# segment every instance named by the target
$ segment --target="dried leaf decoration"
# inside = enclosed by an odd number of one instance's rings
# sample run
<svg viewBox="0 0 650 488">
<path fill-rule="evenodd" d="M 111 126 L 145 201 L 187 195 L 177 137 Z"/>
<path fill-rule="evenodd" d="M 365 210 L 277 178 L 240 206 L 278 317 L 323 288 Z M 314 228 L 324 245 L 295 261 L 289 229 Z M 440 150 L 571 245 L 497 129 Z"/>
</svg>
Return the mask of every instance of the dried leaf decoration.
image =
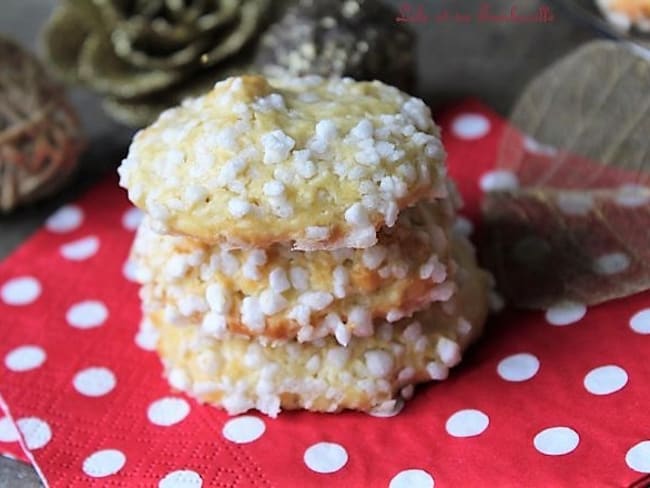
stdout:
<svg viewBox="0 0 650 488">
<path fill-rule="evenodd" d="M 582 47 L 546 70 L 527 87 L 510 116 L 514 127 L 505 130 L 497 163 L 499 170 L 514 174 L 519 186 L 486 194 L 483 205 L 485 231 L 482 251 L 486 262 L 495 275 L 499 287 L 511 304 L 529 308 L 545 308 L 564 300 L 594 304 L 650 289 L 650 115 L 650 60 L 627 44 L 599 41 Z"/>
<path fill-rule="evenodd" d="M 60 86 L 53 82 L 37 59 L 12 41 L 0 37 L 0 213 L 9 212 L 18 206 L 38 200 L 61 188 L 75 170 L 79 154 L 84 144 L 77 115 L 66 99 Z"/>
</svg>

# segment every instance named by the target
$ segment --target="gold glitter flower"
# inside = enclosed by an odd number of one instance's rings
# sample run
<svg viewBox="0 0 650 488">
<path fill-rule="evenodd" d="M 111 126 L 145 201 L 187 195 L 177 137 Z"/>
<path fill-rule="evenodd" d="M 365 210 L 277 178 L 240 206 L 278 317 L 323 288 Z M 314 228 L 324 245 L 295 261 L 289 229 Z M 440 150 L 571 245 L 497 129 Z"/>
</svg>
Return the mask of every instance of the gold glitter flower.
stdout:
<svg viewBox="0 0 650 488">
<path fill-rule="evenodd" d="M 178 103 L 186 96 L 198 93 L 247 62 L 248 47 L 265 21 L 272 0 L 64 0 L 55 11 L 45 28 L 44 37 L 47 58 L 54 69 L 67 81 L 81 83 L 105 96 L 105 106 L 113 116 L 132 125 L 143 125 L 151 121 L 161 110 Z"/>
</svg>

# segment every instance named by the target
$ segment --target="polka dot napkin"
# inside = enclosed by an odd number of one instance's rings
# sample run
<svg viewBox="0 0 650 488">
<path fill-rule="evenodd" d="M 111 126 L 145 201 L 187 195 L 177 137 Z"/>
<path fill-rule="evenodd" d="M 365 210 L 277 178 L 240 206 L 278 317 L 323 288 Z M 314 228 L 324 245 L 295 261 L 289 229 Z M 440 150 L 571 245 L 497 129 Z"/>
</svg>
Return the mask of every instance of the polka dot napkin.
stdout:
<svg viewBox="0 0 650 488">
<path fill-rule="evenodd" d="M 49 486 L 270 487 L 344 486 L 348 487 L 569 486 L 632 486 L 650 472 L 650 292 L 588 309 L 581 303 L 559 303 L 543 313 L 507 313 L 492 318 L 485 336 L 447 381 L 423 387 L 400 414 L 386 419 L 355 413 L 321 415 L 302 412 L 284 413 L 276 421 L 254 414 L 232 418 L 171 391 L 161 377 L 161 366 L 152 350 L 152 337 L 136 333 L 139 317 L 138 291 L 126 258 L 140 215 L 130 205 L 111 177 L 74 204 L 65 206 L 48 219 L 44 228 L 0 266 L 0 389 L 4 414 L 0 419 L 0 450 L 16 456 L 22 451 Z M 441 114 L 451 171 L 466 199 L 465 218 L 457 223 L 467 234 L 472 232 L 483 190 L 517 184 L 511 173 L 492 170 L 504 122 L 480 104 L 471 101 Z"/>
</svg>

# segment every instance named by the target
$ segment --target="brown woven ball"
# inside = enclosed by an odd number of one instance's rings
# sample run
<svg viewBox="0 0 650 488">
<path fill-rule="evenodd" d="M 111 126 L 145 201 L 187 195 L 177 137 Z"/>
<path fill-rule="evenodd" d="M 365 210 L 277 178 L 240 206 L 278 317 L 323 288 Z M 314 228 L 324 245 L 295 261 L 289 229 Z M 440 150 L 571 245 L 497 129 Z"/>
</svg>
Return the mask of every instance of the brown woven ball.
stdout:
<svg viewBox="0 0 650 488">
<path fill-rule="evenodd" d="M 0 212 L 6 213 L 23 204 L 37 200 L 57 190 L 69 177 L 75 168 L 83 143 L 78 119 L 60 87 L 51 80 L 37 59 L 12 41 L 0 37 Z"/>
</svg>

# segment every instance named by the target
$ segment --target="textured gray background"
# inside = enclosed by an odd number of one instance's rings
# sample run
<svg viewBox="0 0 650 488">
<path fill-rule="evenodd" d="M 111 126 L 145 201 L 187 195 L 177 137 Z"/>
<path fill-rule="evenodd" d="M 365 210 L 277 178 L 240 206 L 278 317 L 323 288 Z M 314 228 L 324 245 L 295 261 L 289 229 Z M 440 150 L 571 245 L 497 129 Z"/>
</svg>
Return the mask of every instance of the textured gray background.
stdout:
<svg viewBox="0 0 650 488">
<path fill-rule="evenodd" d="M 420 37 L 418 54 L 420 66 L 418 94 L 433 106 L 466 96 L 477 96 L 505 115 L 528 80 L 555 59 L 591 37 L 591 33 L 584 30 L 554 8 L 556 19 L 553 23 L 524 25 L 478 23 L 460 24 L 452 23 L 415 25 Z M 90 144 L 83 157 L 79 173 L 62 193 L 55 197 L 7 216 L 0 216 L 0 257 L 7 255 L 39 226 L 46 216 L 63 203 L 74 198 L 106 172 L 114 170 L 126 151 L 131 131 L 112 122 L 103 113 L 96 98 L 83 90 L 71 90 L 70 95 L 80 114 Z M 57 2 L 53 0 L 2 0 L 0 8 L 0 34 L 10 36 L 34 51 L 39 52 L 39 29 Z M 0 457 L 0 487 L 5 488 L 41 486 L 32 469 L 20 463 Z M 495 11 L 507 12 L 512 5 L 517 5 L 522 13 L 535 11 L 546 0 L 491 0 Z M 448 0 L 449 10 L 465 13 L 476 12 L 480 0 Z M 431 13 L 443 8 L 439 0 L 412 0 L 412 5 L 423 4 Z M 396 5 L 402 4 L 402 0 L 391 0 Z"/>
</svg>

